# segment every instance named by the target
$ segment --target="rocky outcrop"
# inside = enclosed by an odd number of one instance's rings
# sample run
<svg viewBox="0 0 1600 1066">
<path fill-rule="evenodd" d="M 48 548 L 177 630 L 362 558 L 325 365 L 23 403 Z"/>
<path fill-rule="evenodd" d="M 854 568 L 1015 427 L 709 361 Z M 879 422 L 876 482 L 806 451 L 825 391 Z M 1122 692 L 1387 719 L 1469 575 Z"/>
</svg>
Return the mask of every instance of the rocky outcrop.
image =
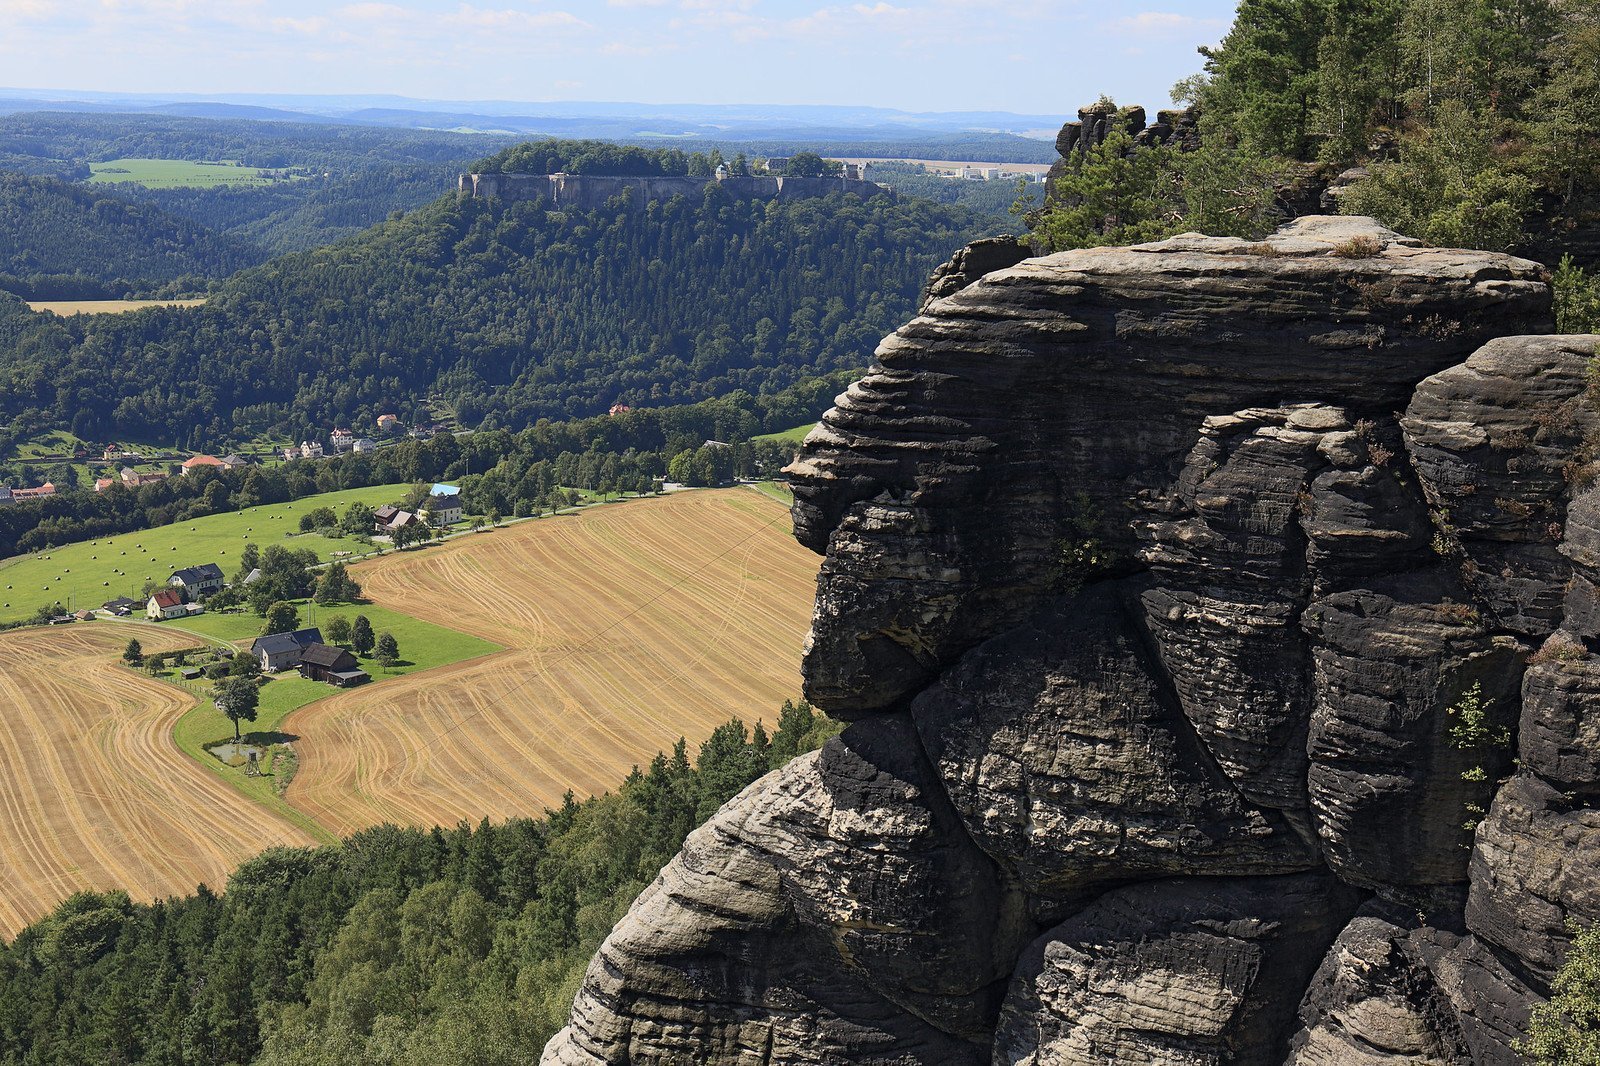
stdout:
<svg viewBox="0 0 1600 1066">
<path fill-rule="evenodd" d="M 1021 956 L 995 1037 L 994 1060 L 1019 1066 L 1072 1063 L 1124 1066 L 1152 1063 L 1208 1066 L 1279 1063 L 1283 1030 L 1295 1013 L 1300 993 L 1317 960 L 1356 905 L 1357 893 L 1325 874 L 1292 877 L 1155 881 L 1109 892 L 1034 942 Z"/>
<path fill-rule="evenodd" d="M 796 537 L 823 555 L 803 677 L 807 696 L 851 725 L 841 738 L 751 787 L 702 828 L 607 940 L 546 1063 L 710 1062 L 1486 1064 L 1516 1062 L 1515 1044 L 1567 949 L 1570 922 L 1600 920 L 1600 738 L 1589 711 L 1600 691 L 1600 491 L 1591 488 L 1600 435 L 1587 364 L 1600 338 L 1548 338 L 1550 292 L 1538 265 L 1497 254 L 1425 248 L 1360 218 L 1306 218 L 1260 244 L 1190 235 L 1139 248 L 1087 250 L 1009 263 L 1016 245 L 972 248 L 936 275 L 921 315 L 883 343 L 876 364 L 821 421 L 792 467 Z"/>
</svg>

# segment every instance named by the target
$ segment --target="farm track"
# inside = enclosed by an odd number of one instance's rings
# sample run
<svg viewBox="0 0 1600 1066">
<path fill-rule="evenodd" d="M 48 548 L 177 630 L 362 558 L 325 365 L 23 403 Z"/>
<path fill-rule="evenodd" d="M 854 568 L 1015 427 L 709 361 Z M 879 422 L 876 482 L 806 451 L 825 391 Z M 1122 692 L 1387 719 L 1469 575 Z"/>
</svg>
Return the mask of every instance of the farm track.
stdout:
<svg viewBox="0 0 1600 1066">
<path fill-rule="evenodd" d="M 172 725 L 194 702 L 187 693 L 124 668 L 118 658 L 131 629 L 94 623 L 0 634 L 0 938 L 8 938 L 76 890 L 121 888 L 144 900 L 190 891 L 201 881 L 220 889 L 234 865 L 272 845 L 312 843 L 302 831 L 258 806 L 181 753 L 171 740 Z M 150 653 L 190 645 L 188 635 L 158 633 L 140 626 L 138 637 Z"/>
<path fill-rule="evenodd" d="M 694 746 L 732 716 L 772 723 L 783 700 L 796 696 L 818 560 L 793 541 L 784 506 L 755 492 L 735 488 L 617 504 L 459 539 L 436 549 L 392 555 L 352 568 L 369 598 L 383 606 L 496 642 L 508 651 L 335 695 L 294 712 L 283 727 L 299 735 L 300 770 L 286 798 L 333 832 L 345 834 L 383 821 L 419 825 L 536 814 L 572 789 L 579 797 L 615 788 L 629 771 L 684 736 Z"/>
</svg>

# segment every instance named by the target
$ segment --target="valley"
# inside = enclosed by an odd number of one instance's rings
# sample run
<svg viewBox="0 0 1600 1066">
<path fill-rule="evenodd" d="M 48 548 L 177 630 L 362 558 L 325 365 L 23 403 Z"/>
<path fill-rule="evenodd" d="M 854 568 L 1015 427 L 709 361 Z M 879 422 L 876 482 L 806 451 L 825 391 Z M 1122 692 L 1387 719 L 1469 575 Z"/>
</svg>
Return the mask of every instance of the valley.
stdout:
<svg viewBox="0 0 1600 1066">
<path fill-rule="evenodd" d="M 221 883 L 231 866 L 270 845 L 326 842 L 381 822 L 420 826 L 532 815 L 561 803 L 563 793 L 600 794 L 683 736 L 694 746 L 730 717 L 767 718 L 796 691 L 799 649 L 809 622 L 816 558 L 792 541 L 785 504 L 747 487 L 635 499 L 521 523 L 350 566 L 369 603 L 300 607 L 305 625 L 362 614 L 399 639 L 403 662 L 353 691 L 337 691 L 287 672 L 264 683 L 259 715 L 244 731 L 264 744 L 292 743 L 299 767 L 285 793 L 271 773 L 257 778 L 218 762 L 205 748 L 229 735 L 232 727 L 210 703 L 210 682 L 150 677 L 119 661 L 125 642 L 137 638 L 147 655 L 220 641 L 246 648 L 261 626 L 254 614 L 208 613 L 168 623 L 101 621 L 0 633 L 0 872 L 0 937 L 8 937 L 76 889 L 121 886 L 139 900 Z M 325 495 L 59 550 L 0 569 L 11 578 L 46 566 L 93 575 L 101 554 L 121 560 L 122 544 L 185 559 L 256 536 L 266 543 L 310 507 L 387 500 L 402 485 Z M 158 860 L 168 852 L 185 855 L 181 864 Z M 42 824 L 28 812 L 51 810 Z"/>
</svg>

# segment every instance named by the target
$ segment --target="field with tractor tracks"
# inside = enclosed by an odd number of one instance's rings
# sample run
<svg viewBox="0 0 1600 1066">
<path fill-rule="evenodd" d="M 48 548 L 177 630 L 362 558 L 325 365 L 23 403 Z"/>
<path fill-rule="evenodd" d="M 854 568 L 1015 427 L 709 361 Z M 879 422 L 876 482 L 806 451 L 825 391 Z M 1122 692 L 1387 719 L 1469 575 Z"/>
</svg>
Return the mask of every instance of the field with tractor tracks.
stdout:
<svg viewBox="0 0 1600 1066">
<path fill-rule="evenodd" d="M 172 723 L 195 702 L 186 692 L 125 667 L 118 658 L 130 635 L 137 635 L 149 653 L 193 644 L 184 634 L 102 622 L 0 633 L 0 938 L 8 938 L 76 890 L 121 888 L 143 900 L 191 891 L 202 881 L 219 890 L 236 864 L 272 845 L 312 843 L 302 831 L 251 801 L 181 752 L 171 741 Z"/>
<path fill-rule="evenodd" d="M 693 747 L 729 717 L 772 724 L 783 701 L 799 695 L 798 669 L 820 561 L 794 542 L 784 504 L 747 488 L 690 492 L 616 503 L 470 536 L 427 550 L 399 553 L 351 567 L 369 599 L 383 606 L 500 644 L 503 652 L 337 694 L 293 712 L 283 726 L 297 736 L 301 770 L 286 794 L 292 806 L 341 835 L 382 821 L 421 825 L 541 813 L 569 788 L 580 796 L 614 788 L 631 769 L 686 736 Z"/>
</svg>

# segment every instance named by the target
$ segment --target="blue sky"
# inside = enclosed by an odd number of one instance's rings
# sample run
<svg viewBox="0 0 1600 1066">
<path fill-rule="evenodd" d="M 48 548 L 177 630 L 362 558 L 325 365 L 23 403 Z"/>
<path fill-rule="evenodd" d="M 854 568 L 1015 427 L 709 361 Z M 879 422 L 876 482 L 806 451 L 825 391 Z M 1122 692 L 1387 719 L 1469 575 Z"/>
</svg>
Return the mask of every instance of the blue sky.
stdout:
<svg viewBox="0 0 1600 1066">
<path fill-rule="evenodd" d="M 391 93 L 432 99 L 619 100 L 648 102 L 859 104 L 918 110 L 1000 110 L 1044 114 L 1064 114 L 1106 92 L 1123 102 L 1165 107 L 1169 85 L 1200 66 L 1195 47 L 1219 39 L 1232 15 L 1234 0 L 862 0 L 330 0 L 0 0 L 0 85 L 131 92 Z"/>
</svg>

